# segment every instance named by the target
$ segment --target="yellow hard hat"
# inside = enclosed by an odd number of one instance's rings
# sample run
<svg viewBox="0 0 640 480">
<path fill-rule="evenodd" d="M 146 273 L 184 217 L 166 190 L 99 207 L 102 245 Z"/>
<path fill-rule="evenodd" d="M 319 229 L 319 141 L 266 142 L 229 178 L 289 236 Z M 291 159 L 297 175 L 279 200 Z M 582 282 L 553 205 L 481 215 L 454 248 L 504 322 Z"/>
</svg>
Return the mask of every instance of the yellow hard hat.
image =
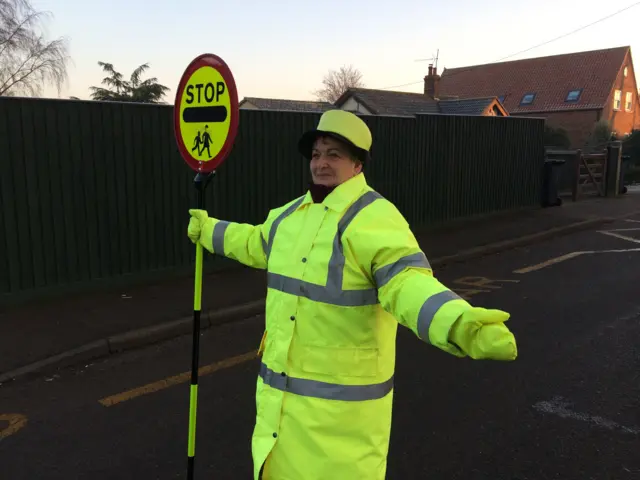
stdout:
<svg viewBox="0 0 640 480">
<path fill-rule="evenodd" d="M 368 127 L 364 121 L 354 114 L 345 110 L 335 109 L 323 113 L 316 129 L 304 133 L 300 139 L 298 144 L 298 148 L 300 152 L 305 158 L 310 159 L 314 141 L 320 136 L 326 135 L 346 143 L 354 148 L 361 160 L 365 161 L 369 159 L 369 153 L 372 143 L 372 136 Z"/>
</svg>

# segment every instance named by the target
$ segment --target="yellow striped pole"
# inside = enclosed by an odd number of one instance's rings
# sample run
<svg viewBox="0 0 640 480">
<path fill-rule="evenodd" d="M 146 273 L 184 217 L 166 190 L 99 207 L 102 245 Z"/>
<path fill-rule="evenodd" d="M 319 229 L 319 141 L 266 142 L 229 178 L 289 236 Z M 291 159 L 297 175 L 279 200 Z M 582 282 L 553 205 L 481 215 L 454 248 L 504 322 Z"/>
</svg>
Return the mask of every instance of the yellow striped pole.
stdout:
<svg viewBox="0 0 640 480">
<path fill-rule="evenodd" d="M 204 196 L 206 185 L 215 174 L 216 170 L 230 154 L 238 131 L 239 121 L 239 110 L 238 93 L 233 75 L 224 60 L 215 54 L 206 53 L 198 56 L 190 62 L 182 75 L 176 93 L 173 116 L 174 132 L 178 149 L 183 159 L 191 169 L 197 172 L 194 182 L 198 195 L 197 199 L 198 209 L 204 210 Z M 194 475 L 198 389 L 198 376 L 200 323 L 203 267 L 203 246 L 197 242 L 195 271 L 192 363 L 190 391 L 188 446 L 188 479 L 192 480 Z"/>
<path fill-rule="evenodd" d="M 194 305 L 193 328 L 192 351 L 192 363 L 190 389 L 190 399 L 188 445 L 188 469 L 187 476 L 189 480 L 193 480 L 194 475 L 195 453 L 198 386 L 199 352 L 200 328 L 203 264 L 203 248 L 199 241 L 196 245 L 196 257 L 194 287 Z M 198 173 L 193 181 L 197 191 L 197 201 L 198 209 L 205 209 L 204 198 L 206 187 L 211 178 L 215 175 L 215 170 L 209 174 Z"/>
</svg>

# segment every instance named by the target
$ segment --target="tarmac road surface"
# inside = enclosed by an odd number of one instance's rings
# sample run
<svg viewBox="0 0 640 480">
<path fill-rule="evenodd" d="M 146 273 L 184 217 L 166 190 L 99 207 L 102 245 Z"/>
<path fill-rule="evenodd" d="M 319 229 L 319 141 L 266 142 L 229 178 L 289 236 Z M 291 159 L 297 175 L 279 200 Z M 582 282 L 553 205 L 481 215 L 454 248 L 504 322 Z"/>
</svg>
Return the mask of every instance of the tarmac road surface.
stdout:
<svg viewBox="0 0 640 480">
<path fill-rule="evenodd" d="M 519 358 L 513 363 L 482 362 L 454 358 L 420 342 L 406 329 L 399 330 L 394 415 L 387 479 L 507 479 L 530 480 L 559 479 L 640 479 L 640 217 L 602 227 L 609 232 L 585 231 L 532 246 L 436 270 L 438 278 L 477 305 L 503 309 L 513 314 L 508 324 L 518 339 Z M 55 375 L 0 386 L 0 470 L 2 479 L 165 479 L 186 478 L 190 356 L 191 340 L 188 336 L 145 349 L 122 354 L 94 364 L 61 370 Z M 262 332 L 261 316 L 207 331 L 201 338 L 201 365 L 196 452 L 196 479 L 251 479 L 250 437 L 255 413 L 254 390 L 259 361 L 250 353 L 258 347 Z"/>
</svg>

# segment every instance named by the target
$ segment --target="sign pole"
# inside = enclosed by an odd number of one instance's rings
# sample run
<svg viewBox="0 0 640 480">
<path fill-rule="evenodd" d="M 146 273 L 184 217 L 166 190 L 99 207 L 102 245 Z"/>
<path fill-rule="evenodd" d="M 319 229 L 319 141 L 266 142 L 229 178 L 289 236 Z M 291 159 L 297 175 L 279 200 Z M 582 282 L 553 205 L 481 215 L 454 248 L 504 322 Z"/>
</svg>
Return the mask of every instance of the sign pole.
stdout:
<svg viewBox="0 0 640 480">
<path fill-rule="evenodd" d="M 199 344 L 201 324 L 200 319 L 201 313 L 202 280 L 203 258 L 203 248 L 201 244 L 197 242 L 196 247 L 194 298 L 193 326 L 192 349 L 192 361 L 190 391 L 189 429 L 188 446 L 188 469 L 187 476 L 188 480 L 193 480 L 194 476 L 197 408 L 198 390 Z M 207 175 L 200 172 L 194 177 L 194 183 L 197 193 L 197 208 L 201 210 L 205 210 L 205 191 L 208 184 L 215 174 L 215 170 Z"/>
<path fill-rule="evenodd" d="M 235 81 L 227 64 L 218 56 L 206 53 L 193 59 L 181 77 L 176 96 L 174 107 L 174 131 L 179 152 L 188 165 L 197 173 L 193 181 L 197 192 L 197 209 L 205 210 L 205 193 L 207 185 L 215 175 L 218 167 L 229 155 L 234 143 L 239 123 L 239 106 Z M 196 251 L 194 285 L 194 306 L 189 414 L 187 479 L 193 480 L 195 469 L 195 451 L 198 395 L 199 353 L 203 268 L 203 245 L 196 241 Z M 225 252 L 213 252 L 223 256 Z"/>
</svg>

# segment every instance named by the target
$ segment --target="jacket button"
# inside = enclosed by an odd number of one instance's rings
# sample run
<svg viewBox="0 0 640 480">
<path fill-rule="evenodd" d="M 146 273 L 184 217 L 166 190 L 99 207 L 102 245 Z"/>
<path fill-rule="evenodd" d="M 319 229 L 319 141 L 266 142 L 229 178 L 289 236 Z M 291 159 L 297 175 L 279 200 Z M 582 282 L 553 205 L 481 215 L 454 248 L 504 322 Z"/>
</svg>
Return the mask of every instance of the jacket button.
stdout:
<svg viewBox="0 0 640 480">
<path fill-rule="evenodd" d="M 282 372 L 281 375 L 282 377 L 286 377 L 286 373 L 284 372 Z"/>
<path fill-rule="evenodd" d="M 277 438 L 277 433 L 274 432 L 273 434 L 273 438 Z"/>
<path fill-rule="evenodd" d="M 324 209 L 326 211 L 328 211 L 328 207 L 326 205 Z"/>
<path fill-rule="evenodd" d="M 292 321 L 296 320 L 295 319 L 295 316 L 291 316 L 290 319 Z"/>
<path fill-rule="evenodd" d="M 306 258 L 302 258 L 302 262 L 305 263 L 306 263 L 307 259 Z"/>
</svg>

